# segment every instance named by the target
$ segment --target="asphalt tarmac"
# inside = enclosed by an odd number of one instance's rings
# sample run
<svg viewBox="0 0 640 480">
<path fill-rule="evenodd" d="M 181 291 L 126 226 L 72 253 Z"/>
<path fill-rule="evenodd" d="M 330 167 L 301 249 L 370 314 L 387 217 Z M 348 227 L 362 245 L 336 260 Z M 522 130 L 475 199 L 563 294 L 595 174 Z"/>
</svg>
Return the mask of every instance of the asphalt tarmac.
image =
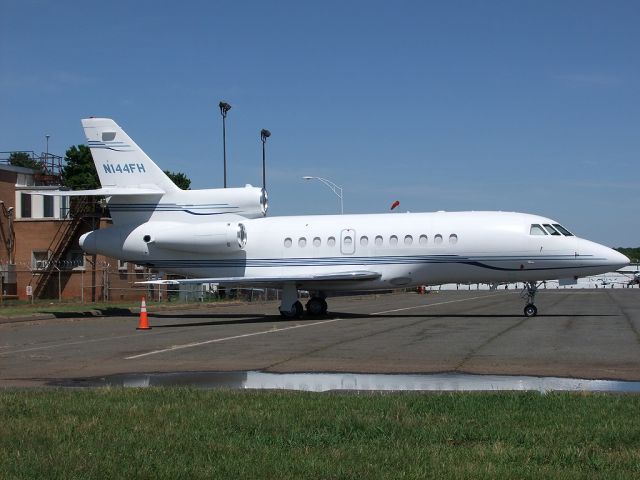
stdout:
<svg viewBox="0 0 640 480">
<path fill-rule="evenodd" d="M 139 331 L 137 315 L 90 318 L 64 318 L 0 324 L 0 387 L 49 385 L 64 380 L 143 372 L 214 372 L 231 371 L 391 373 L 460 373 L 594 379 L 640 380 L 640 295 L 637 289 L 601 289 L 597 290 L 540 290 L 536 299 L 539 315 L 528 319 L 521 314 L 525 302 L 513 291 L 468 291 L 419 294 L 393 294 L 329 298 L 329 317 L 285 321 L 278 316 L 275 302 L 212 306 L 206 309 L 148 314 L 152 330 Z"/>
</svg>

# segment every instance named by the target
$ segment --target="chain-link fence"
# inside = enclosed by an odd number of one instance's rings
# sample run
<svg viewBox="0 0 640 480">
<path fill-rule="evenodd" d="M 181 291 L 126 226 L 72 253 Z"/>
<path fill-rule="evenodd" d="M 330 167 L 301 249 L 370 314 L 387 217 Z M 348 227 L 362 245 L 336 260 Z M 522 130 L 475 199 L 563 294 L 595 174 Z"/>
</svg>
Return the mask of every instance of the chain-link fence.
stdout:
<svg viewBox="0 0 640 480">
<path fill-rule="evenodd" d="M 45 260 L 34 261 L 30 264 L 17 264 L 8 272 L 5 265 L 2 271 L 3 299 L 8 300 L 16 299 L 25 300 L 55 300 L 63 302 L 79 302 L 83 303 L 139 301 L 143 296 L 150 301 L 161 302 L 209 302 L 224 299 L 230 300 L 255 301 L 280 300 L 281 291 L 273 288 L 222 288 L 215 284 L 166 284 L 144 283 L 175 278 L 182 278 L 153 271 L 147 268 L 120 263 L 97 262 L 94 267 L 81 259 L 60 260 L 53 265 Z M 36 287 L 42 282 L 46 283 L 38 291 L 40 295 L 35 295 Z"/>
</svg>

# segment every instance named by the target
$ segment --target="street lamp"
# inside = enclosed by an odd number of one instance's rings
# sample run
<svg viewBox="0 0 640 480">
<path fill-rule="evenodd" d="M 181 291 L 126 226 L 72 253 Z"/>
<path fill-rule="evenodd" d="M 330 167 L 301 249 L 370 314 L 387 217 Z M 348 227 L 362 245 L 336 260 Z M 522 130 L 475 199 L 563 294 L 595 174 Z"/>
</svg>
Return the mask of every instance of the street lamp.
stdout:
<svg viewBox="0 0 640 480">
<path fill-rule="evenodd" d="M 330 188 L 333 192 L 340 200 L 340 209 L 342 215 L 343 213 L 343 189 L 339 186 L 333 182 L 327 179 L 321 177 L 311 176 L 303 176 L 302 178 L 305 180 L 310 180 L 314 179 L 321 182 Z"/>
<path fill-rule="evenodd" d="M 45 167 L 47 166 L 49 153 L 49 139 L 51 135 L 47 134 L 45 135 L 46 139 L 46 149 L 45 164 L 44 162 Z"/>
<path fill-rule="evenodd" d="M 231 105 L 225 102 L 221 101 L 219 104 L 220 112 L 222 116 L 223 122 L 223 159 L 224 165 L 223 163 L 224 173 L 224 188 L 227 188 L 227 176 L 226 153 L 226 117 L 228 112 L 231 108 Z"/>
<path fill-rule="evenodd" d="M 267 138 L 269 138 L 271 134 L 269 130 L 263 129 L 261 130 L 262 152 L 262 165 L 263 187 L 263 191 L 266 191 L 266 172 L 265 151 L 265 145 Z"/>
</svg>

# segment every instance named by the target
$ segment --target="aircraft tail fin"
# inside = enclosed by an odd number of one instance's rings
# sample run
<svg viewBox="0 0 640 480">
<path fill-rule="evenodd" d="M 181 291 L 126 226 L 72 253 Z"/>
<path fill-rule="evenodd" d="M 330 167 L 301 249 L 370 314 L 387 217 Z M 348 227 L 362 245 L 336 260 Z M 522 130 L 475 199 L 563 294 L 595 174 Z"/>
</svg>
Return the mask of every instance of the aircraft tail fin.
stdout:
<svg viewBox="0 0 640 480">
<path fill-rule="evenodd" d="M 173 192 L 180 190 L 171 180 L 112 119 L 104 118 L 91 118 L 81 120 L 102 187 L 130 188 L 134 187 L 158 189 L 166 193 Z"/>
</svg>

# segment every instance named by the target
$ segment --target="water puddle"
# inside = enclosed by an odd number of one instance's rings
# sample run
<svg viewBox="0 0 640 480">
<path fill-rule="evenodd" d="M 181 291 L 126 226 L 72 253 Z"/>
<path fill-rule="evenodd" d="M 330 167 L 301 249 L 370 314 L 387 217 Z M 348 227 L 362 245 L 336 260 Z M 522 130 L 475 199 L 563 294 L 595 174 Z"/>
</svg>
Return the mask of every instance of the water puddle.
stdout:
<svg viewBox="0 0 640 480">
<path fill-rule="evenodd" d="M 185 386 L 208 389 L 220 388 L 231 389 L 259 389 L 321 392 L 332 391 L 536 391 L 541 392 L 562 391 L 640 393 L 640 381 L 596 380 L 550 377 L 460 374 L 456 373 L 436 374 L 368 374 L 346 373 L 269 373 L 257 371 L 246 372 L 189 372 L 138 374 L 120 374 L 104 377 L 60 381 L 51 383 L 56 386 L 77 387 L 128 387 Z"/>
</svg>

